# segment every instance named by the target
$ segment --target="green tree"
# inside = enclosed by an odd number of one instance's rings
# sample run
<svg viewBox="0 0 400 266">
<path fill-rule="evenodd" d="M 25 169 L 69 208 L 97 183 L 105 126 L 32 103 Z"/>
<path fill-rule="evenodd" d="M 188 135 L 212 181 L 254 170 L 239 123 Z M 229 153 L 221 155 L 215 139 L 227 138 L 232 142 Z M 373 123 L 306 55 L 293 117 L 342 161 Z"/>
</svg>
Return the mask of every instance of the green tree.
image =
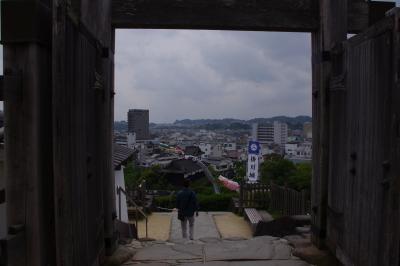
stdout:
<svg viewBox="0 0 400 266">
<path fill-rule="evenodd" d="M 269 182 L 271 181 L 278 185 L 286 185 L 291 188 L 298 190 L 302 190 L 304 189 L 309 190 L 311 185 L 312 171 L 312 165 L 309 163 L 305 163 L 295 164 L 279 155 L 272 155 L 267 158 L 261 165 L 261 180 L 264 182 Z"/>
<path fill-rule="evenodd" d="M 218 173 L 214 168 L 214 167 L 210 165 L 207 167 L 214 179 L 215 179 L 217 178 L 219 174 Z"/>
<path fill-rule="evenodd" d="M 128 189 L 134 189 L 140 184 L 144 181 L 146 182 L 146 188 L 149 189 L 169 190 L 174 188 L 164 177 L 161 171 L 161 167 L 157 165 L 146 168 L 142 168 L 134 165 L 134 163 L 130 163 L 124 170 L 125 183 Z"/>
<path fill-rule="evenodd" d="M 304 189 L 309 190 L 311 185 L 312 173 L 312 167 L 311 163 L 301 163 L 296 165 L 296 170 L 294 175 L 290 178 L 288 183 L 289 187 L 293 188 L 297 190 L 302 190 Z"/>
<path fill-rule="evenodd" d="M 296 166 L 292 162 L 281 157 L 275 157 L 265 161 L 261 165 L 261 180 L 264 182 L 268 182 L 272 181 L 279 185 L 284 185 L 289 182 L 290 177 L 294 175 L 296 171 Z"/>
<path fill-rule="evenodd" d="M 125 182 L 127 189 L 133 189 L 137 187 L 140 183 L 141 181 L 141 170 L 139 167 L 135 166 L 133 162 L 131 162 L 127 164 L 127 165 L 124 169 L 124 176 Z"/>
<path fill-rule="evenodd" d="M 234 164 L 234 168 L 235 176 L 234 180 L 238 182 L 245 179 L 246 173 L 246 163 L 244 162 L 235 162 Z"/>
</svg>

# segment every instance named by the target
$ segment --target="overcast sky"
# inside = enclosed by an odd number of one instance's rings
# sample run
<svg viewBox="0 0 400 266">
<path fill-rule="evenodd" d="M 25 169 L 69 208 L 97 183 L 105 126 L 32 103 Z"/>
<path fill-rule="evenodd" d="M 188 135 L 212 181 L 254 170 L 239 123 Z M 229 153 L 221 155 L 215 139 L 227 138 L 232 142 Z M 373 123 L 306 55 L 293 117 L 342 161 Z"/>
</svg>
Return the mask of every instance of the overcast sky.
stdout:
<svg viewBox="0 0 400 266">
<path fill-rule="evenodd" d="M 256 117 L 268 117 L 278 115 L 311 115 L 311 86 L 310 35 L 298 33 L 282 33 L 211 31 L 137 30 L 118 30 L 116 36 L 115 87 L 116 91 L 115 102 L 115 120 L 126 120 L 127 109 L 134 108 L 150 109 L 150 122 L 172 122 L 177 119 L 192 118 L 233 118 L 248 119 Z M 0 73 L 2 73 L 2 64 L 0 60 Z M 2 58 L 2 50 L 0 45 L 0 58 Z"/>
<path fill-rule="evenodd" d="M 116 52 L 115 85 L 116 90 L 115 115 L 117 120 L 126 118 L 126 113 L 129 108 L 144 108 L 150 110 L 150 121 L 155 122 L 172 122 L 176 119 L 191 118 L 238 118 L 245 119 L 278 115 L 309 115 L 311 111 L 311 79 L 310 34 L 249 32 L 211 31 L 138 30 L 118 30 L 116 37 Z"/>
</svg>

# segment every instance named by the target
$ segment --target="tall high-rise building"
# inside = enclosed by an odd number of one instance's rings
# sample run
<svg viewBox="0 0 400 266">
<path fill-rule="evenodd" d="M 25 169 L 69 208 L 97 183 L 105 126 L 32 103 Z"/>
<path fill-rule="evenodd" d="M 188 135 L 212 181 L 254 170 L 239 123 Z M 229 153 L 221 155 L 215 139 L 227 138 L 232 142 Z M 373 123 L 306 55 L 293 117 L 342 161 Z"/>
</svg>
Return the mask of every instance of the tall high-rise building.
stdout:
<svg viewBox="0 0 400 266">
<path fill-rule="evenodd" d="M 312 138 L 312 122 L 307 122 L 303 124 L 303 133 L 305 138 L 310 139 Z"/>
<path fill-rule="evenodd" d="M 252 135 L 253 139 L 258 141 L 262 144 L 270 144 L 274 143 L 276 144 L 283 145 L 282 146 L 286 144 L 288 136 L 288 128 L 286 123 L 282 123 L 278 121 L 275 121 L 271 124 L 253 124 L 253 131 Z"/>
<path fill-rule="evenodd" d="M 149 129 L 149 110 L 135 109 L 130 109 L 128 112 L 128 132 L 137 134 L 136 135 L 136 140 L 147 140 L 150 138 Z"/>
<path fill-rule="evenodd" d="M 254 125 L 253 123 L 253 131 L 252 135 L 253 139 L 258 141 L 262 144 L 269 144 L 274 143 L 274 126 L 271 124 L 259 124 L 255 123 Z"/>
<path fill-rule="evenodd" d="M 288 127 L 286 123 L 283 123 L 276 121 L 275 120 L 273 124 L 274 128 L 274 143 L 278 144 L 284 147 L 284 146 L 287 142 L 288 136 Z"/>
</svg>

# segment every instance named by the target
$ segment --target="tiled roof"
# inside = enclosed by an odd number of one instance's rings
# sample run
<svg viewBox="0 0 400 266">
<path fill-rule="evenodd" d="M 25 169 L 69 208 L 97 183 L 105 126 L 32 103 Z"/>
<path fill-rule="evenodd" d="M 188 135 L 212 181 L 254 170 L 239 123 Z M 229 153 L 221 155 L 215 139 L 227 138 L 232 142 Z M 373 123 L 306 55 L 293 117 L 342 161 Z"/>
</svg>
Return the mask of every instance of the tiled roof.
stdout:
<svg viewBox="0 0 400 266">
<path fill-rule="evenodd" d="M 121 165 L 127 162 L 127 160 L 131 158 L 134 155 L 135 151 L 134 149 L 131 149 L 120 145 L 114 144 L 113 149 L 113 164 L 114 168 L 116 168 Z"/>
<path fill-rule="evenodd" d="M 203 153 L 199 147 L 197 146 L 187 146 L 185 149 L 185 154 L 187 155 L 198 156 L 202 154 Z"/>
<path fill-rule="evenodd" d="M 172 161 L 170 165 L 163 170 L 164 172 L 173 173 L 194 173 L 201 172 L 203 171 L 201 167 L 191 160 L 181 159 L 177 160 Z"/>
</svg>

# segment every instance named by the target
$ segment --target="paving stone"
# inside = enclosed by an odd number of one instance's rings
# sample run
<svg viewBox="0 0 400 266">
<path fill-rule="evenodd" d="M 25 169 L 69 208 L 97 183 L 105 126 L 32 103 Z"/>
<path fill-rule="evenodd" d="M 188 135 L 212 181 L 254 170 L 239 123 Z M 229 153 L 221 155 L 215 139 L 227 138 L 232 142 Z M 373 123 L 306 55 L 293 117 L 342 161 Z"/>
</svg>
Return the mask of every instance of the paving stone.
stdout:
<svg viewBox="0 0 400 266">
<path fill-rule="evenodd" d="M 142 249 L 137 251 L 137 252 L 133 258 L 134 261 L 164 261 L 179 260 L 183 260 L 202 259 L 203 255 L 202 246 L 200 245 L 176 245 L 172 246 L 164 245 L 153 245 L 155 246 L 147 247 Z"/>
<path fill-rule="evenodd" d="M 289 245 L 290 241 L 302 239 L 297 236 L 289 236 L 285 239 L 271 236 L 263 236 L 250 239 L 235 238 L 221 239 L 218 233 L 211 214 L 205 213 L 201 213 L 195 224 L 196 231 L 195 235 L 197 239 L 190 241 L 181 238 L 181 234 L 180 221 L 176 219 L 174 229 L 174 219 L 172 225 L 171 238 L 169 242 L 159 241 L 141 242 L 133 242 L 129 244 L 131 248 L 135 248 L 136 253 L 132 259 L 123 265 L 126 266 L 132 265 L 153 266 L 178 266 L 182 265 L 191 266 L 203 265 L 216 266 L 256 266 L 260 265 L 267 266 L 307 266 L 309 264 L 301 260 L 293 255 L 293 248 Z"/>
<path fill-rule="evenodd" d="M 128 262 L 122 265 L 123 266 L 133 266 L 137 265 L 146 266 L 170 266 L 175 264 L 172 264 L 164 262 L 152 262 L 148 263 L 136 262 Z"/>
<path fill-rule="evenodd" d="M 213 218 L 211 213 L 203 212 L 199 212 L 199 216 L 195 217 L 194 232 L 194 239 L 207 238 L 220 238 L 220 235 L 216 226 Z M 170 241 L 174 242 L 182 238 L 181 223 L 177 218 L 177 214 L 176 212 L 172 214 L 172 216 L 170 237 Z"/>
<path fill-rule="evenodd" d="M 230 241 L 243 241 L 248 239 L 241 237 L 230 237 L 228 238 L 223 238 L 223 240 Z"/>
<path fill-rule="evenodd" d="M 203 238 L 199 238 L 198 240 L 204 243 L 217 243 L 221 242 L 221 239 L 220 238 L 212 237 L 205 237 Z"/>
<path fill-rule="evenodd" d="M 342 265 L 338 260 L 327 251 L 325 250 L 320 250 L 315 247 L 315 246 L 311 245 L 311 246 L 303 248 L 296 248 L 293 253 L 293 254 L 306 261 L 313 265 L 317 265 L 332 266 Z"/>
<path fill-rule="evenodd" d="M 124 246 L 136 249 L 142 248 L 143 247 L 142 243 L 136 240 L 131 240 L 133 241 L 129 241 L 131 242 L 127 244 Z"/>
<path fill-rule="evenodd" d="M 301 236 L 297 235 L 291 235 L 289 236 L 285 236 L 284 238 L 288 241 L 290 245 L 296 248 L 301 248 L 311 246 L 311 241 L 309 238 L 305 238 Z"/>
<path fill-rule="evenodd" d="M 292 261 L 272 260 L 267 261 L 263 260 L 261 261 L 219 261 L 207 262 L 204 264 L 200 262 L 194 263 L 190 263 L 180 264 L 180 266 L 233 266 L 310 266 L 306 262 L 293 260 Z"/>
<path fill-rule="evenodd" d="M 304 227 L 296 227 L 296 229 L 295 229 L 297 233 L 301 234 L 305 234 L 310 233 L 310 229 L 311 231 L 310 227 L 306 226 L 302 226 Z"/>
<path fill-rule="evenodd" d="M 125 246 L 119 246 L 112 256 L 106 258 L 106 259 L 103 265 L 106 266 L 118 266 L 129 260 L 130 260 L 130 258 L 134 256 L 135 252 L 133 249 Z"/>
<path fill-rule="evenodd" d="M 286 240 L 285 241 L 285 242 L 281 240 L 273 241 L 274 252 L 273 253 L 272 259 L 281 260 L 288 260 L 296 258 L 292 256 L 292 252 L 293 248 L 289 246 Z"/>
<path fill-rule="evenodd" d="M 272 241 L 277 239 L 272 237 L 266 236 L 244 241 L 224 241 L 220 243 L 215 244 L 213 243 L 205 246 L 205 252 L 207 261 L 224 260 L 243 260 L 262 259 L 267 260 L 273 258 L 275 250 Z"/>
</svg>

